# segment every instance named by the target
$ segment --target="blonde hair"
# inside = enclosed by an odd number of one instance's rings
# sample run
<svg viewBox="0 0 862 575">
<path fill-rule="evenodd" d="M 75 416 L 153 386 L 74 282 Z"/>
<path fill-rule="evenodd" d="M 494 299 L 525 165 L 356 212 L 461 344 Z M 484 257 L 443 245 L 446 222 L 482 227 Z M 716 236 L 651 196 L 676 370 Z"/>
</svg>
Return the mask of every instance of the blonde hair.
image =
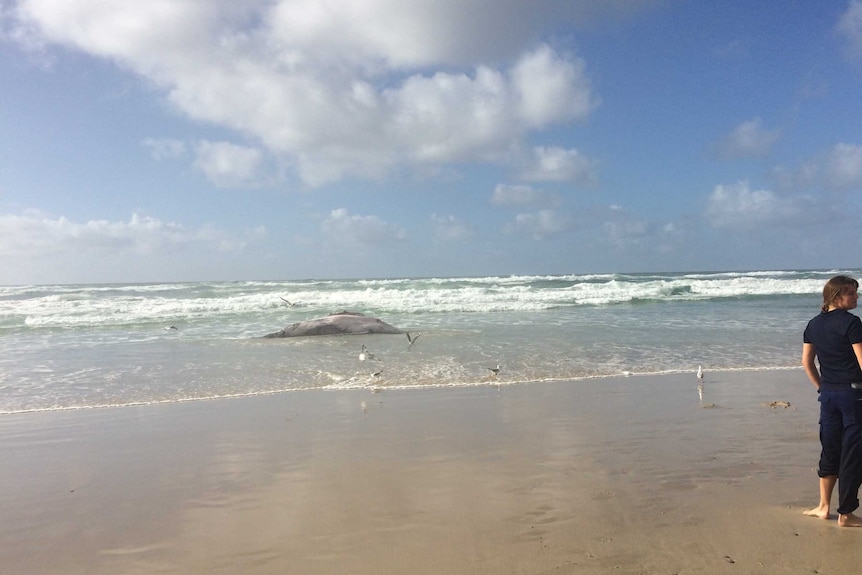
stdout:
<svg viewBox="0 0 862 575">
<path fill-rule="evenodd" d="M 859 284 L 857 280 L 848 276 L 843 275 L 839 275 L 833 277 L 826 282 L 823 289 L 823 303 L 821 307 L 821 311 L 826 312 L 835 302 L 838 299 L 847 292 L 851 291 L 850 288 L 854 291 L 858 290 Z"/>
</svg>

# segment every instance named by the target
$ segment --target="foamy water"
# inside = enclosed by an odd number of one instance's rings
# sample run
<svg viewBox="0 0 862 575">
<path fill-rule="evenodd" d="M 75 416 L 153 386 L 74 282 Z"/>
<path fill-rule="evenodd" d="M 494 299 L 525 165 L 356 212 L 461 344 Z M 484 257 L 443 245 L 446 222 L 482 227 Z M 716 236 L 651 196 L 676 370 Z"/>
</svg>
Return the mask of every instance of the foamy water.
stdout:
<svg viewBox="0 0 862 575">
<path fill-rule="evenodd" d="M 699 363 L 707 369 L 786 368 L 798 366 L 802 328 L 817 312 L 823 283 L 839 270 L 655 274 L 613 274 L 331 281 L 213 282 L 148 285 L 77 285 L 0 287 L 0 413 L 171 402 L 312 389 L 496 385 L 617 375 L 694 370 Z M 405 336 L 377 335 L 276 339 L 260 338 L 291 323 L 343 310 L 359 311 L 421 336 L 411 348 Z M 376 355 L 374 361 L 358 361 L 363 343 Z M 496 377 L 487 369 L 502 366 Z"/>
</svg>

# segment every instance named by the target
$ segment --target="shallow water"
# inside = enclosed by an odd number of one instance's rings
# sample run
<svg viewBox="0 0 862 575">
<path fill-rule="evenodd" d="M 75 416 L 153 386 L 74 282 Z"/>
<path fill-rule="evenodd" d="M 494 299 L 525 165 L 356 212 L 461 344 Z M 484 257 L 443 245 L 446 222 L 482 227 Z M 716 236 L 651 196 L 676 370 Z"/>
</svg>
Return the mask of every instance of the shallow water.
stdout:
<svg viewBox="0 0 862 575">
<path fill-rule="evenodd" d="M 804 324 L 817 313 L 823 282 L 838 271 L 663 274 L 329 281 L 223 282 L 148 285 L 0 286 L 0 413 L 156 403 L 316 389 L 499 385 L 531 381 L 578 379 L 630 373 L 693 371 L 701 364 L 707 370 L 788 368 L 798 366 Z M 277 339 L 260 338 L 291 323 L 346 309 L 366 313 L 420 337 L 412 347 L 403 335 L 372 335 Z M 376 357 L 372 362 L 358 360 L 363 343 Z M 488 369 L 501 365 L 497 377 Z"/>
</svg>

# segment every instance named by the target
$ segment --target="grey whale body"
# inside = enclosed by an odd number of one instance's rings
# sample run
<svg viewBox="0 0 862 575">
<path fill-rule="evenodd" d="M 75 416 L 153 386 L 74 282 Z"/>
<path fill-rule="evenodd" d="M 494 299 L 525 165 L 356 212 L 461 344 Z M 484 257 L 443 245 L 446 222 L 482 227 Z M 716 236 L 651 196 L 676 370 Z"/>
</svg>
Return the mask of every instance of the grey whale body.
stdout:
<svg viewBox="0 0 862 575">
<path fill-rule="evenodd" d="M 279 331 L 265 335 L 264 338 L 278 338 L 329 335 L 387 334 L 403 334 L 403 331 L 388 324 L 379 319 L 355 312 L 342 311 L 320 318 L 312 319 L 292 324 Z"/>
</svg>

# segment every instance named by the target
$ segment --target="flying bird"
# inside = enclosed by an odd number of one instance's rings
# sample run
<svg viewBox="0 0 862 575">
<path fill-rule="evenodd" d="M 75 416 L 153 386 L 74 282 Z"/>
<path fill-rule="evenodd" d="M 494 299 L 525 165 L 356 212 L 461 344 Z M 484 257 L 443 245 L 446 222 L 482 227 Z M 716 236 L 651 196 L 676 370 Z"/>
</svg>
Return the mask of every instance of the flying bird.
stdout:
<svg viewBox="0 0 862 575">
<path fill-rule="evenodd" d="M 288 307 L 293 307 L 296 305 L 295 303 L 288 300 L 283 297 L 280 296 L 280 298 L 287 306 Z"/>
<path fill-rule="evenodd" d="M 409 343 L 408 344 L 408 349 L 412 347 L 415 343 L 417 339 L 421 336 L 421 333 L 418 333 L 414 336 L 412 338 L 409 332 L 405 332 Z"/>
</svg>

